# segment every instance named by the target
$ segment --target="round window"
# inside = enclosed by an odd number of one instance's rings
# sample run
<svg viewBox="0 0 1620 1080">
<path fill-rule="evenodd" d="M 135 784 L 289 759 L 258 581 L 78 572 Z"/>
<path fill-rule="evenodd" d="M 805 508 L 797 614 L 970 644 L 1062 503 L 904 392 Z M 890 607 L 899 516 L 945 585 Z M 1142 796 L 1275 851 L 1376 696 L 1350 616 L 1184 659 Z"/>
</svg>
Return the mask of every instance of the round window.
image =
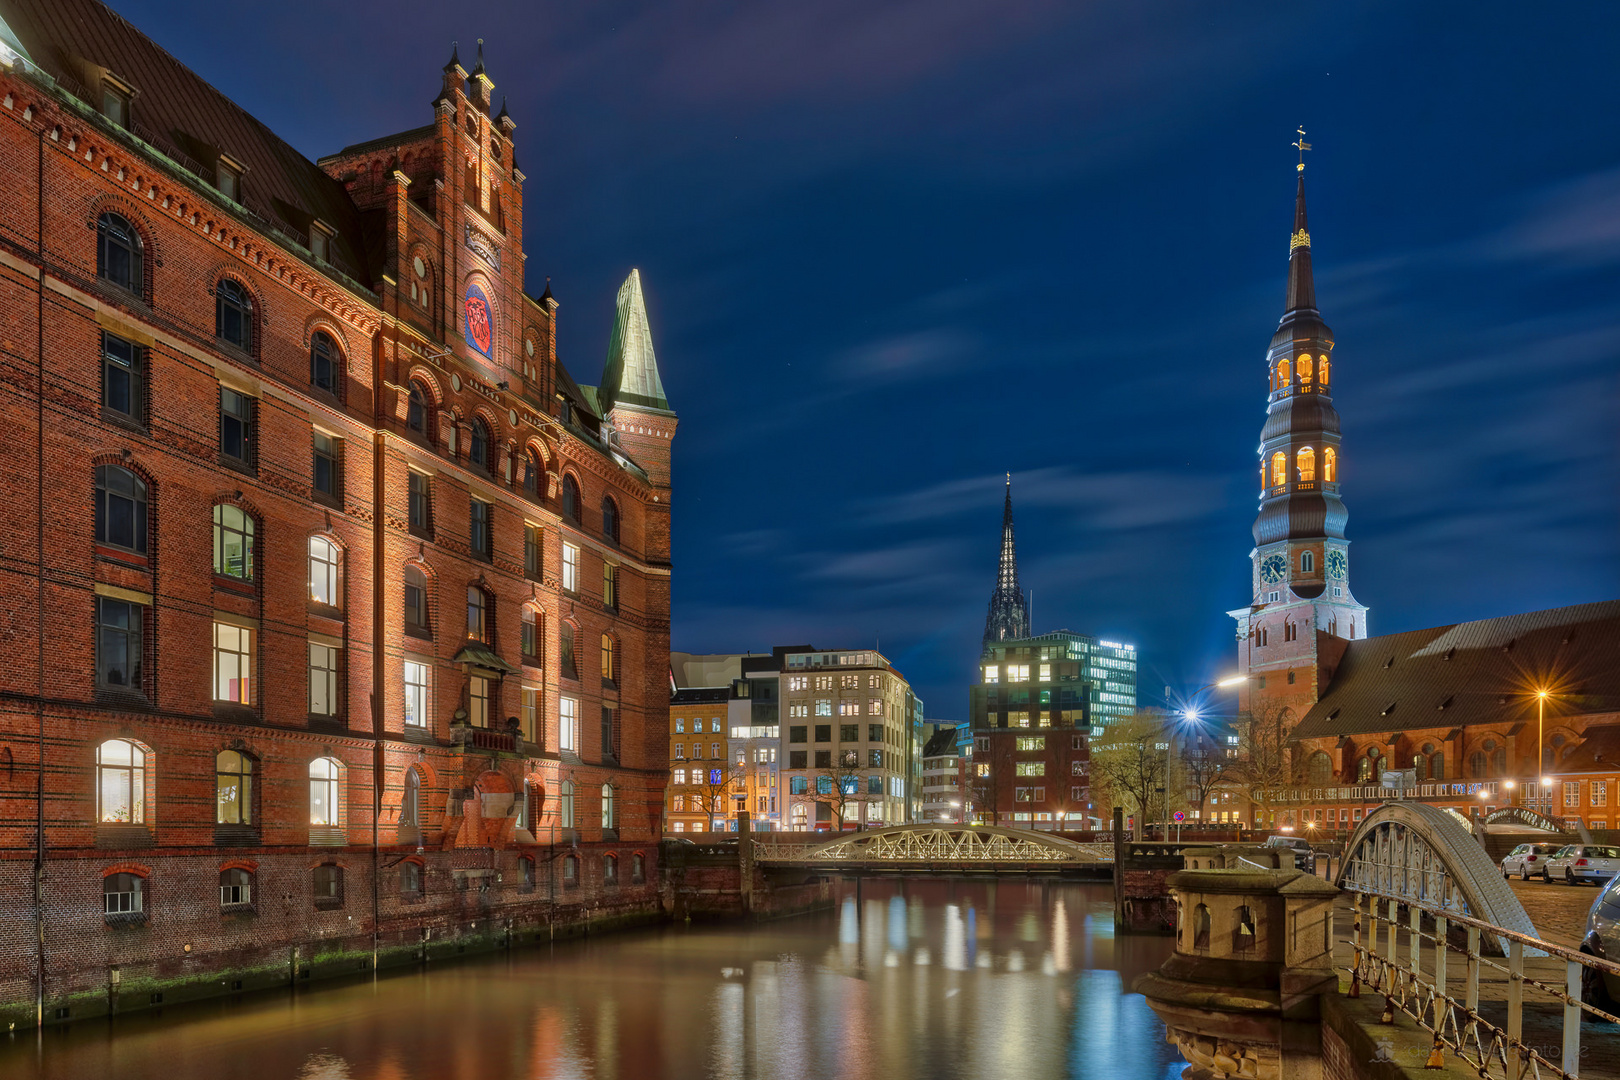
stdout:
<svg viewBox="0 0 1620 1080">
<path fill-rule="evenodd" d="M 413 268 L 415 273 L 418 278 L 425 278 L 426 268 L 424 261 L 420 256 L 416 256 L 413 261 Z"/>
<path fill-rule="evenodd" d="M 1487 752 L 1494 751 L 1497 747 L 1497 742 L 1493 739 L 1487 739 L 1483 744 L 1482 748 Z"/>
</svg>

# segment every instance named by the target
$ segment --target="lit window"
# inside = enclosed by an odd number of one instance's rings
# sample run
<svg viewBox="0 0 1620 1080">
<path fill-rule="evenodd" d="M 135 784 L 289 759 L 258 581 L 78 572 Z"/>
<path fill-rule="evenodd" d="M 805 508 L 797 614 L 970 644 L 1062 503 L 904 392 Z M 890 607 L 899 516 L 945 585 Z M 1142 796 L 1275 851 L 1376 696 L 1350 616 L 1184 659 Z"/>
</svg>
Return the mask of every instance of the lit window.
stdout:
<svg viewBox="0 0 1620 1080">
<path fill-rule="evenodd" d="M 336 647 L 310 642 L 309 647 L 309 712 L 314 715 L 332 717 L 338 715 L 339 690 L 338 683 L 339 651 Z"/>
<path fill-rule="evenodd" d="M 580 552 L 576 545 L 569 543 L 564 543 L 562 568 L 563 574 L 562 584 L 564 589 L 571 592 L 578 592 L 579 565 Z"/>
<path fill-rule="evenodd" d="M 1277 367 L 1277 382 L 1278 388 L 1286 387 L 1291 384 L 1291 372 L 1289 360 L 1285 358 L 1279 361 Z"/>
<path fill-rule="evenodd" d="M 341 806 L 339 789 L 340 765 L 332 759 L 322 757 L 312 761 L 309 770 L 310 796 L 309 802 L 310 824 L 316 826 L 336 827 L 340 825 Z"/>
<path fill-rule="evenodd" d="M 1016 764 L 1016 775 L 1021 776 L 1045 776 L 1045 762 L 1020 762 Z"/>
<path fill-rule="evenodd" d="M 488 642 L 487 598 L 481 587 L 469 586 L 466 593 L 467 629 L 467 636 L 471 641 Z"/>
<path fill-rule="evenodd" d="M 616 610 L 618 606 L 617 581 L 618 575 L 618 567 L 610 563 L 603 561 L 603 606 L 609 610 Z"/>
<path fill-rule="evenodd" d="M 1330 483 L 1336 482 L 1337 462 L 1337 453 L 1334 447 L 1325 447 L 1323 453 L 1323 481 Z"/>
<path fill-rule="evenodd" d="M 561 697 L 559 704 L 559 743 L 561 750 L 579 753 L 579 700 L 569 697 Z M 570 822 L 566 827 L 572 827 Z"/>
<path fill-rule="evenodd" d="M 1303 447 L 1297 453 L 1296 458 L 1298 474 L 1298 479 L 1302 481 L 1315 481 L 1315 453 L 1311 447 Z"/>
<path fill-rule="evenodd" d="M 1319 380 L 1321 384 L 1325 385 L 1329 382 L 1330 372 L 1330 361 L 1328 356 L 1324 355 L 1320 358 L 1319 375 Z"/>
<path fill-rule="evenodd" d="M 323 536 L 311 536 L 309 544 L 309 555 L 310 597 L 314 602 L 334 607 L 339 606 L 338 579 L 339 575 L 340 555 L 337 545 Z"/>
<path fill-rule="evenodd" d="M 616 828 L 617 824 L 614 789 L 610 783 L 604 783 L 601 788 L 603 829 L 610 829 Z"/>
<path fill-rule="evenodd" d="M 604 683 L 612 683 L 616 677 L 614 640 L 609 634 L 603 634 L 601 638 L 601 673 Z"/>
<path fill-rule="evenodd" d="M 428 665 L 407 660 L 404 664 L 404 722 L 407 727 L 425 728 L 430 720 L 429 707 L 430 696 L 429 687 L 429 670 Z"/>
<path fill-rule="evenodd" d="M 559 828 L 570 829 L 575 827 L 575 807 L 574 803 L 575 789 L 573 781 L 565 780 L 560 787 L 558 814 L 559 818 Z"/>
<path fill-rule="evenodd" d="M 984 682 L 990 684 L 999 683 L 999 666 L 992 665 L 984 667 Z"/>
<path fill-rule="evenodd" d="M 217 621 L 214 625 L 214 700 L 246 704 L 251 700 L 249 686 L 251 655 L 251 631 L 242 627 Z"/>
<path fill-rule="evenodd" d="M 1299 380 L 1302 386 L 1311 384 L 1313 376 L 1313 361 L 1309 355 L 1303 355 L 1298 358 L 1296 368 Z"/>
<path fill-rule="evenodd" d="M 489 726 L 490 708 L 490 680 L 479 676 L 471 676 L 469 682 L 469 721 L 472 726 L 484 728 Z"/>
<path fill-rule="evenodd" d="M 126 740 L 111 740 L 100 745 L 97 750 L 97 821 L 105 823 L 130 824 L 144 824 L 146 757 L 143 748 Z"/>
<path fill-rule="evenodd" d="M 216 755 L 216 824 L 249 825 L 253 821 L 252 806 L 253 760 L 237 751 L 227 750 Z"/>
<path fill-rule="evenodd" d="M 1284 486 L 1287 482 L 1287 463 L 1285 454 L 1279 451 L 1271 457 L 1271 486 L 1276 487 Z"/>
</svg>

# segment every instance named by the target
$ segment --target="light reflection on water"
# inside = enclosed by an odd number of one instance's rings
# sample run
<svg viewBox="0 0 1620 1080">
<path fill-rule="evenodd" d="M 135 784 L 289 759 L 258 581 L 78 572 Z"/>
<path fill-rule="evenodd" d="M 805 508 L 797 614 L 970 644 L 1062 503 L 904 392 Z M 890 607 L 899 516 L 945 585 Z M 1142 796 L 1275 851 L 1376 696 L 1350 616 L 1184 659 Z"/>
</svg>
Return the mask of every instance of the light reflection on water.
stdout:
<svg viewBox="0 0 1620 1080">
<path fill-rule="evenodd" d="M 845 884 L 834 910 L 757 926 L 701 925 L 623 934 L 285 996 L 272 994 L 83 1024 L 0 1042 L 0 1076 L 57 1079 L 113 1075 L 123 1080 L 205 1080 L 241 1076 L 318 1080 L 480 1080 L 515 1076 L 535 1080 L 753 1080 L 917 1080 L 1020 1077 L 1084 1077 L 1088 1080 L 1172 1080 L 1185 1068 L 1142 998 L 1122 992 L 1137 973 L 1157 967 L 1171 951 L 1168 938 L 1113 937 L 1110 887 L 1059 883 L 872 880 Z"/>
</svg>

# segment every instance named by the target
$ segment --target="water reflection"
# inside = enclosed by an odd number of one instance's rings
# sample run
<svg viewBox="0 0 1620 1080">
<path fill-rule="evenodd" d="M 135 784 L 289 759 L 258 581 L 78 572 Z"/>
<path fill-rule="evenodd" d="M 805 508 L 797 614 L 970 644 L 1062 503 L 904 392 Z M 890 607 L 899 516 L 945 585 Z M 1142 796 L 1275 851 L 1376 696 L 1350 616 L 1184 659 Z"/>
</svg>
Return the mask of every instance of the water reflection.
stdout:
<svg viewBox="0 0 1620 1080">
<path fill-rule="evenodd" d="M 0 1042 L 0 1077 L 61 1079 L 116 1075 L 122 1080 L 211 1080 L 226 1075 L 322 1080 L 485 1080 L 495 1076 L 555 1080 L 684 1080 L 689 1077 L 884 1080 L 1082 1076 L 1090 1080 L 1169 1080 L 1184 1068 L 1141 998 L 1121 991 L 1138 972 L 1157 967 L 1170 952 L 1168 939 L 1112 936 L 1111 889 L 1096 886 L 930 880 L 849 882 L 829 912 L 757 926 L 696 926 L 614 936 L 288 996 L 267 995 L 82 1025 Z"/>
</svg>

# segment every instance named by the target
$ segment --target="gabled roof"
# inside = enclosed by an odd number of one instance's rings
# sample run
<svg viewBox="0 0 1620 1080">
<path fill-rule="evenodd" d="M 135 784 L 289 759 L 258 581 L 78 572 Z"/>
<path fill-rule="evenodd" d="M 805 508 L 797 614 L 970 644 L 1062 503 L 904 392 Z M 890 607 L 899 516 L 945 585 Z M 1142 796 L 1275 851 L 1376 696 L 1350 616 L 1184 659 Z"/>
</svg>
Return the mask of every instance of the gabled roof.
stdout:
<svg viewBox="0 0 1620 1080">
<path fill-rule="evenodd" d="M 922 751 L 922 758 L 938 757 L 955 755 L 957 749 L 957 729 L 953 727 L 938 729 L 929 739 Z"/>
<path fill-rule="evenodd" d="M 1610 601 L 1493 618 L 1350 642 L 1327 690 L 1294 729 L 1294 738 L 1304 739 L 1443 727 L 1504 725 L 1537 720 L 1535 689 L 1546 688 L 1556 693 L 1546 701 L 1547 718 L 1620 711 L 1620 601 Z"/>
<path fill-rule="evenodd" d="M 98 0 L 6 0 L 0 11 L 35 65 L 93 110 L 100 110 L 99 86 L 86 85 L 107 73 L 138 93 L 131 108 L 133 133 L 211 187 L 220 154 L 245 166 L 242 204 L 252 214 L 306 246 L 311 219 L 318 219 L 335 230 L 333 264 L 369 289 L 378 278 L 369 259 L 360 214 L 342 186 L 268 128 Z"/>
</svg>

